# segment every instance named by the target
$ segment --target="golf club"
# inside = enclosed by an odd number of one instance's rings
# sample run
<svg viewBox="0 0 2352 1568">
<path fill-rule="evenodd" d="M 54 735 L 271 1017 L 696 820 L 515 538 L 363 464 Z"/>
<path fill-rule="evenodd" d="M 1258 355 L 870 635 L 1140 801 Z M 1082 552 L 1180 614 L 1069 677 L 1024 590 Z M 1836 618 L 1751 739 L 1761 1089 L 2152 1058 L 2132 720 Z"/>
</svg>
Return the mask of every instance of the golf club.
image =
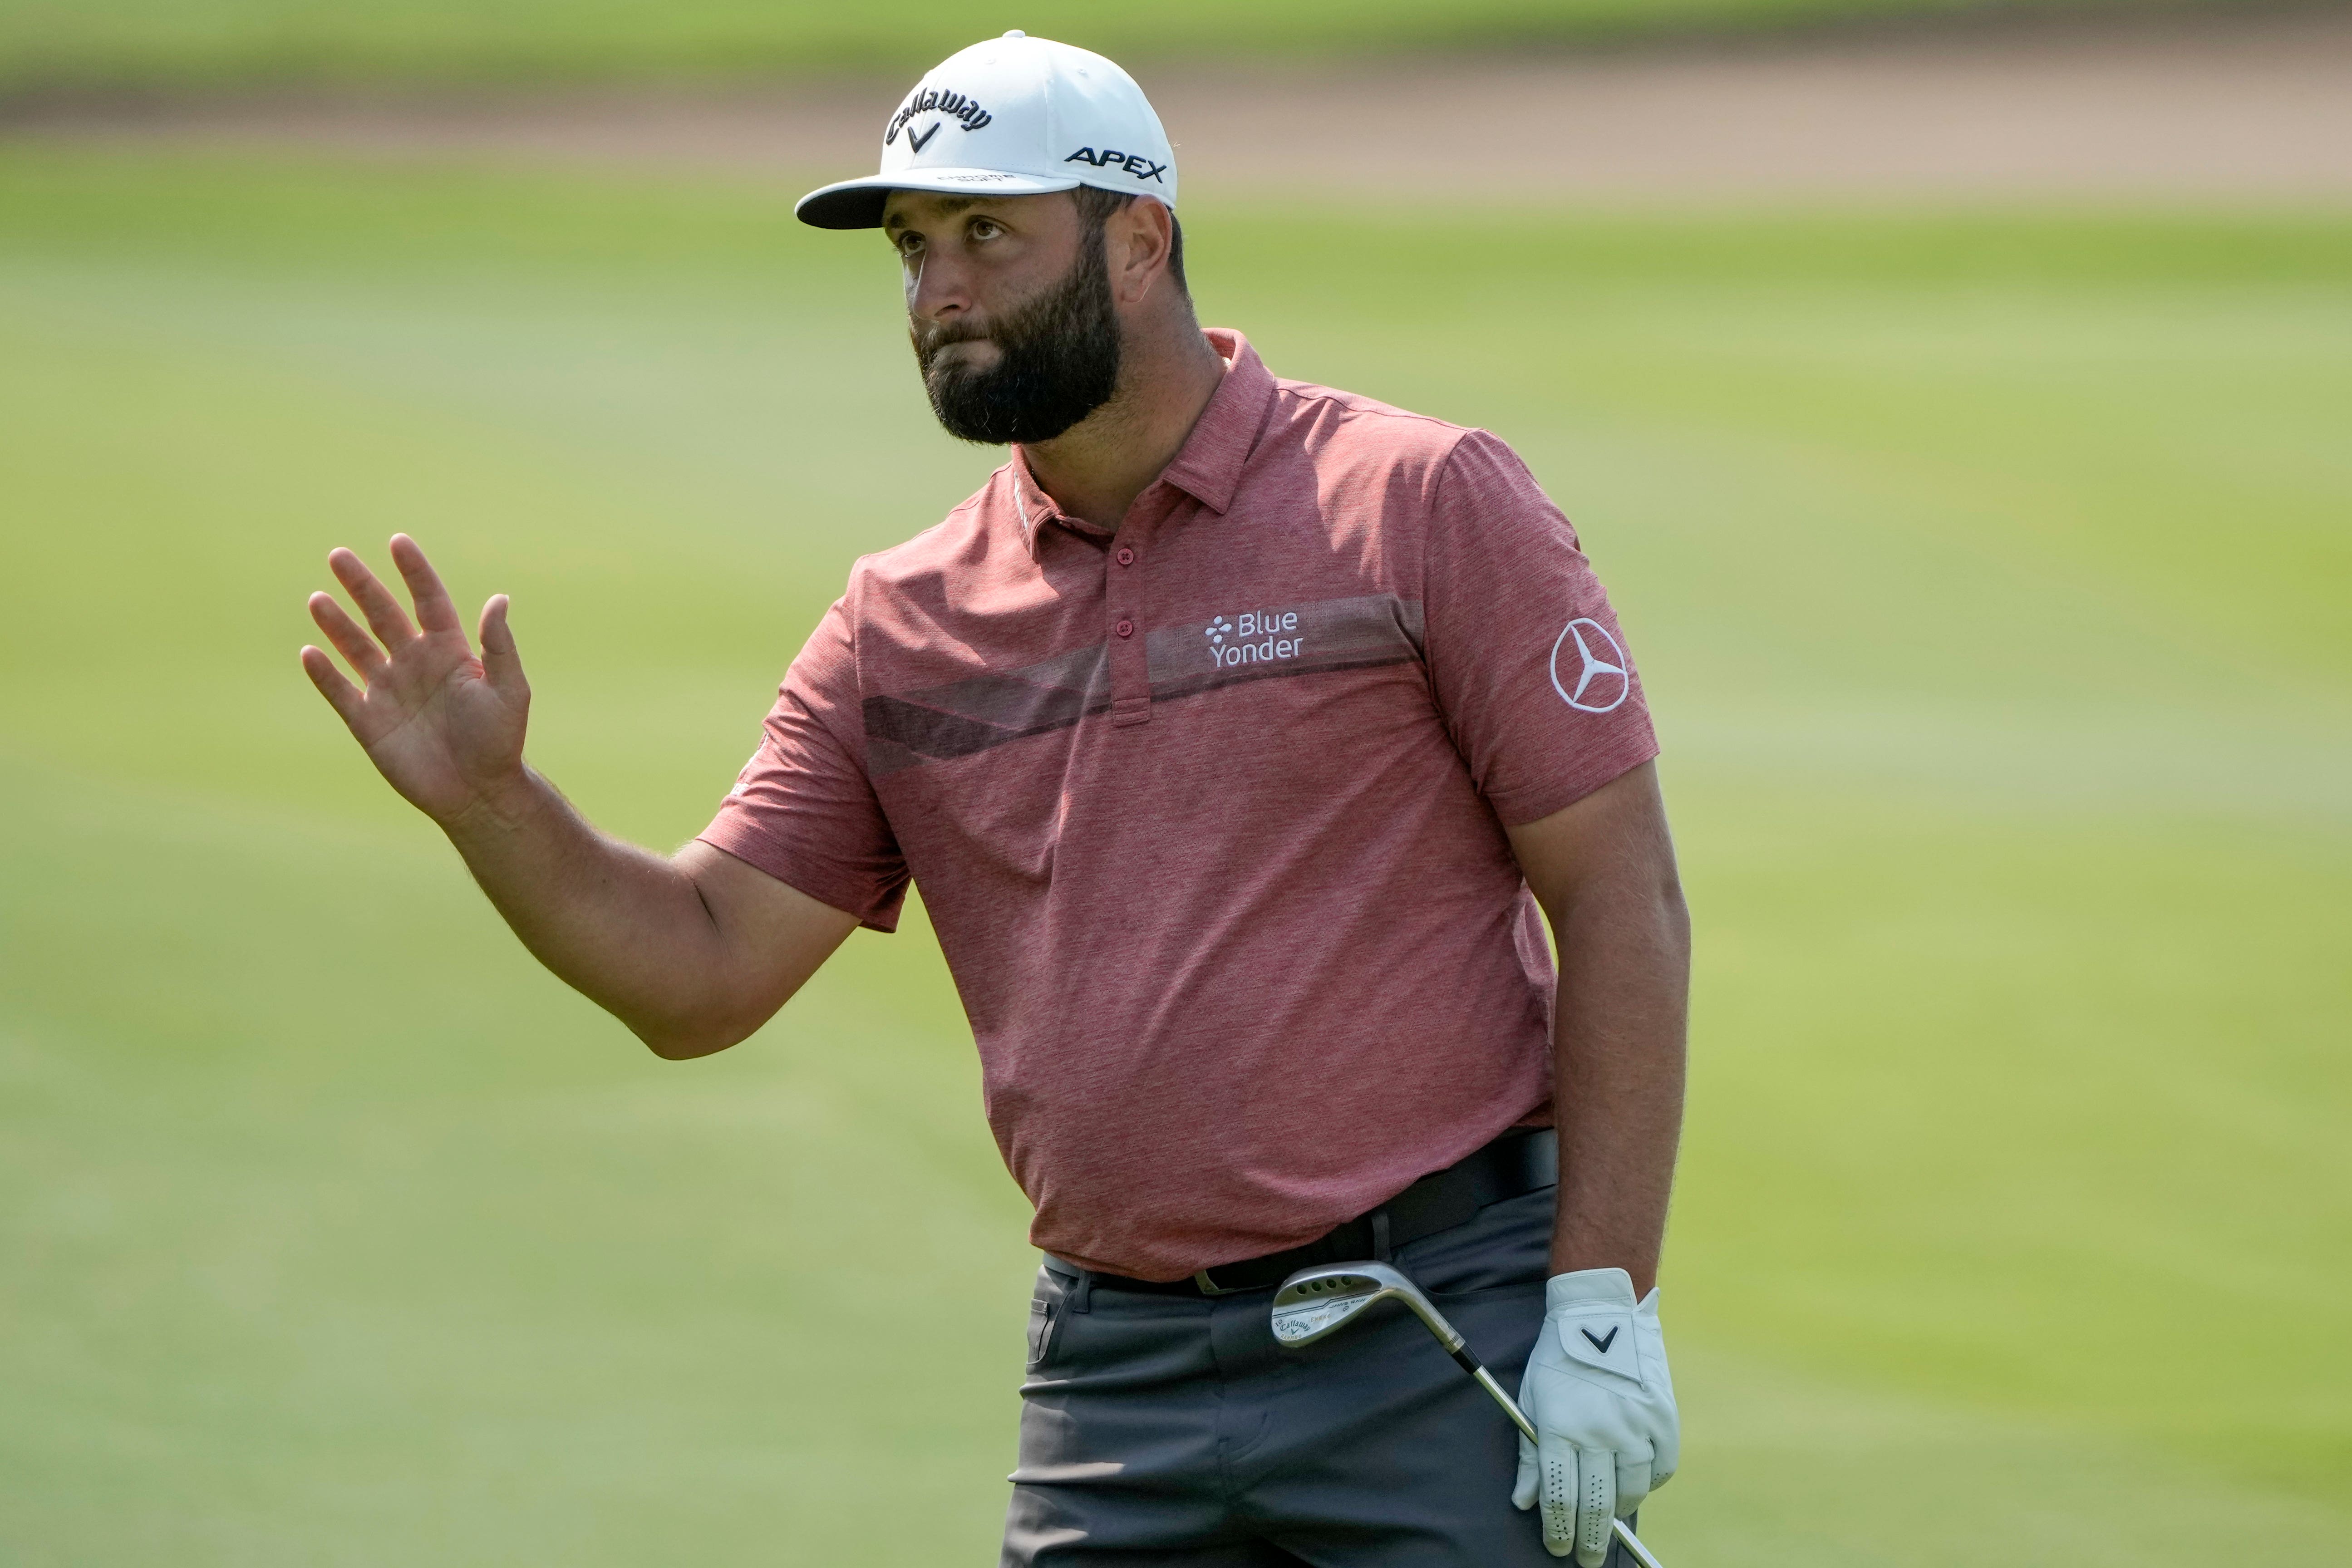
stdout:
<svg viewBox="0 0 2352 1568">
<path fill-rule="evenodd" d="M 1404 1304 L 1501 1407 L 1529 1442 L 1537 1441 L 1537 1431 L 1513 1397 L 1500 1386 L 1468 1348 L 1465 1341 L 1412 1280 L 1389 1264 L 1366 1261 L 1308 1268 L 1291 1274 L 1280 1286 L 1273 1298 L 1271 1327 L 1277 1342 L 1286 1349 L 1297 1349 L 1332 1335 L 1380 1301 L 1395 1300 Z M 1660 1563 L 1622 1519 L 1611 1519 L 1612 1532 L 1643 1568 L 1661 1568 Z"/>
</svg>

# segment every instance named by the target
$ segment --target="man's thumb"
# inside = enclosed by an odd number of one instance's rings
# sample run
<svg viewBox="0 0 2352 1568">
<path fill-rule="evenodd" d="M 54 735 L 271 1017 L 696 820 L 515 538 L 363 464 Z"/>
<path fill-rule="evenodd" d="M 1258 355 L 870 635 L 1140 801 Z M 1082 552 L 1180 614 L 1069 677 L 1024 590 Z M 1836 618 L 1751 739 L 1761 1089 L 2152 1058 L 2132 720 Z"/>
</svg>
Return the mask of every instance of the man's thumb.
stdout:
<svg viewBox="0 0 2352 1568">
<path fill-rule="evenodd" d="M 508 622 L 509 597 L 502 594 L 492 596 L 486 605 L 479 622 L 478 641 L 485 677 L 502 696 L 526 698 L 529 692 L 518 650 Z"/>
</svg>

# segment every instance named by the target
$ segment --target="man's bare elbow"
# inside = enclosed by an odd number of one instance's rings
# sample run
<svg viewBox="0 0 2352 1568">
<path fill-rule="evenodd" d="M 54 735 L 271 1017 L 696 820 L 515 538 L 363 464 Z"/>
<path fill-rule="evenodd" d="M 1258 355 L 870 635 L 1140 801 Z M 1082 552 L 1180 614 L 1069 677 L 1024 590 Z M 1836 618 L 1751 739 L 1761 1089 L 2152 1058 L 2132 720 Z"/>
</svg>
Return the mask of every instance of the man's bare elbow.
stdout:
<svg viewBox="0 0 2352 1568">
<path fill-rule="evenodd" d="M 1690 924 L 1690 911 L 1684 888 L 1675 868 L 1671 861 L 1662 870 L 1655 888 L 1656 906 L 1671 927 L 1680 930 L 1687 942 Z"/>
<path fill-rule="evenodd" d="M 654 1055 L 668 1061 L 686 1061 L 717 1054 L 751 1037 L 764 1020 L 743 1023 L 708 1021 L 656 1026 L 632 1023 L 629 1027 Z"/>
<path fill-rule="evenodd" d="M 748 1037 L 748 1033 L 700 1030 L 657 1029 L 631 1024 L 632 1030 L 655 1056 L 667 1061 L 685 1061 L 715 1054 Z"/>
<path fill-rule="evenodd" d="M 666 1060 L 685 1061 L 718 1054 L 751 1037 L 779 1012 L 789 995 L 772 1004 L 706 1012 L 694 1016 L 654 1020 L 623 1018 L 625 1023 L 653 1054 Z"/>
</svg>

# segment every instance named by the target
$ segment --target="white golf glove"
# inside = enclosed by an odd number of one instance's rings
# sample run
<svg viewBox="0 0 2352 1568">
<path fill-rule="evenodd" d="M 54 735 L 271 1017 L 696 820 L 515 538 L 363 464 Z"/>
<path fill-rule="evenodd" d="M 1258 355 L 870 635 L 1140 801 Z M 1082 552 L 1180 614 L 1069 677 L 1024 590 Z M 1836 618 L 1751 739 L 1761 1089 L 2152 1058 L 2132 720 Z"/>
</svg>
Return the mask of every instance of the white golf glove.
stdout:
<svg viewBox="0 0 2352 1568">
<path fill-rule="evenodd" d="M 1523 1510 L 1541 1500 L 1544 1543 L 1555 1557 L 1574 1553 L 1581 1568 L 1601 1568 L 1611 1546 L 1610 1519 L 1633 1515 L 1648 1493 L 1669 1480 L 1678 1462 L 1678 1416 L 1664 1349 L 1656 1289 L 1636 1303 L 1629 1273 L 1617 1268 L 1559 1274 L 1547 1282 L 1547 1318 L 1519 1386 L 1518 1403 L 1540 1436 L 1540 1447 L 1521 1436 L 1513 1502 Z"/>
</svg>

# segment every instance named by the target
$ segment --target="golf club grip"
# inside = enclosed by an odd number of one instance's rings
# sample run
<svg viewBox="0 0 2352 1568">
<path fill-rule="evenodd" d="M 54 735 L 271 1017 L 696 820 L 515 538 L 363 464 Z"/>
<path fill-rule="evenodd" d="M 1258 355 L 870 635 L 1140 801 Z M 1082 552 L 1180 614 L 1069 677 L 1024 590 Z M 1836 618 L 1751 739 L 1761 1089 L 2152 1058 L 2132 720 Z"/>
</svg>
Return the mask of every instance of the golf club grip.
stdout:
<svg viewBox="0 0 2352 1568">
<path fill-rule="evenodd" d="M 1454 1352 L 1454 1359 L 1467 1368 L 1479 1384 L 1507 1413 L 1519 1431 L 1531 1442 L 1538 1441 L 1537 1432 L 1516 1401 L 1467 1351 Z M 1612 1532 L 1642 1568 L 1663 1568 L 1658 1561 L 1622 1519 L 1612 1518 Z"/>
</svg>

